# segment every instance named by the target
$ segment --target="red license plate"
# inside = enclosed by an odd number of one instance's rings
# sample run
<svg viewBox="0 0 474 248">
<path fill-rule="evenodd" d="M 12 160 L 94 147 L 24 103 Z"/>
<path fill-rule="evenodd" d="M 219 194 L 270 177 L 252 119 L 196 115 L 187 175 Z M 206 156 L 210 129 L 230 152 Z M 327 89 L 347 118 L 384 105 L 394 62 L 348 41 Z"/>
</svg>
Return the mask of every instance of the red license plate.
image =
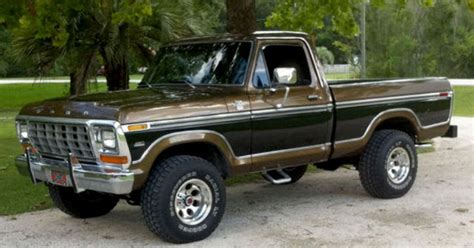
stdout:
<svg viewBox="0 0 474 248">
<path fill-rule="evenodd" d="M 57 171 L 52 170 L 51 173 L 51 179 L 52 183 L 58 185 L 63 186 L 67 186 L 67 175 L 65 173 Z"/>
</svg>

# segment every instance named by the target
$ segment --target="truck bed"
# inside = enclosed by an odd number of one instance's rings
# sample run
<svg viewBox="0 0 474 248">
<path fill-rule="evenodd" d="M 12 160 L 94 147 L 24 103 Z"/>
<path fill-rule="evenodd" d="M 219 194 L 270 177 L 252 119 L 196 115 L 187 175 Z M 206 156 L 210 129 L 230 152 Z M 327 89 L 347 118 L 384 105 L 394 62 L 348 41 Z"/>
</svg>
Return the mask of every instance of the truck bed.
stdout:
<svg viewBox="0 0 474 248">
<path fill-rule="evenodd" d="M 447 78 L 416 78 L 414 79 L 382 79 L 360 80 L 342 80 L 330 81 L 329 84 L 335 106 L 334 135 L 334 147 L 333 158 L 347 155 L 360 153 L 368 141 L 376 126 L 380 127 L 383 122 L 388 121 L 393 125 L 404 128 L 420 141 L 443 135 L 448 129 L 451 116 L 452 98 L 452 88 Z M 389 119 L 392 117 L 399 120 Z"/>
</svg>

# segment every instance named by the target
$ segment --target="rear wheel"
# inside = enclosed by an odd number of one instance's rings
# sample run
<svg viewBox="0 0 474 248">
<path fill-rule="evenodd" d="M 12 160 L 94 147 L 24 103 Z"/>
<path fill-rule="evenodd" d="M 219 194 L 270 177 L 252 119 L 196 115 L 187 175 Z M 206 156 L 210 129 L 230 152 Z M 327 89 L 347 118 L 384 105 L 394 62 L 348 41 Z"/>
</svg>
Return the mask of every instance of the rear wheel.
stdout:
<svg viewBox="0 0 474 248">
<path fill-rule="evenodd" d="M 216 229 L 223 215 L 225 207 L 225 189 L 222 177 L 216 167 L 208 161 L 198 157 L 183 155 L 171 157 L 159 162 L 152 170 L 141 196 L 141 202 L 142 210 L 146 223 L 151 231 L 158 235 L 163 240 L 174 243 L 186 243 L 201 240 L 207 237 Z"/>
<path fill-rule="evenodd" d="M 49 193 L 54 205 L 63 212 L 71 216 L 78 218 L 87 218 L 103 216 L 108 213 L 117 205 L 119 198 L 115 196 L 100 193 L 92 191 L 87 191 L 79 193 L 74 192 L 73 188 L 57 186 L 55 185 L 48 185 Z"/>
<path fill-rule="evenodd" d="M 301 165 L 303 166 L 299 166 L 282 169 L 282 171 L 288 175 L 291 179 L 292 180 L 286 183 L 282 183 L 283 185 L 286 184 L 290 184 L 294 183 L 298 181 L 302 178 L 305 173 L 307 169 L 307 165 Z M 281 177 L 280 173 L 275 170 L 271 170 L 273 171 L 267 171 L 266 173 L 272 177 L 275 178 L 277 178 Z M 264 179 L 270 182 L 271 182 L 267 177 L 263 176 Z"/>
<path fill-rule="evenodd" d="M 417 157 L 413 139 L 406 133 L 396 130 L 382 130 L 376 132 L 370 141 L 361 157 L 358 167 L 361 182 L 366 191 L 371 195 L 378 198 L 388 199 L 401 197 L 407 193 L 411 188 L 415 180 L 417 171 Z"/>
</svg>

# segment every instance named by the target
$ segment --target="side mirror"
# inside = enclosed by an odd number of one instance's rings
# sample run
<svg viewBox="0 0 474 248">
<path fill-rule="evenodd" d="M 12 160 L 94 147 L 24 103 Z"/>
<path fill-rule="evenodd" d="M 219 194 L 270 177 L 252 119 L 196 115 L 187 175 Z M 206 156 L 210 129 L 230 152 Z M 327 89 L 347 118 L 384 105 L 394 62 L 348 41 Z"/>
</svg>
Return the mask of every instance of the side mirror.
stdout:
<svg viewBox="0 0 474 248">
<path fill-rule="evenodd" d="M 287 67 L 278 67 L 280 68 L 275 68 L 273 72 L 274 80 L 276 84 L 296 84 L 297 80 L 297 71 L 295 68 Z"/>
</svg>

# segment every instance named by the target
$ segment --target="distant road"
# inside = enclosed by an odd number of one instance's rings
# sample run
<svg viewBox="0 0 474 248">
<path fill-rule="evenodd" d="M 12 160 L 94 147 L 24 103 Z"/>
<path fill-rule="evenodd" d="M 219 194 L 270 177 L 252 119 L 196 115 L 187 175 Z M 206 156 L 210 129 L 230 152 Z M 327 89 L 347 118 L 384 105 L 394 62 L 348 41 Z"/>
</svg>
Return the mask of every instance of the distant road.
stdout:
<svg viewBox="0 0 474 248">
<path fill-rule="evenodd" d="M 449 79 L 449 81 L 450 81 L 452 85 L 459 86 L 474 86 L 474 79 Z"/>
<path fill-rule="evenodd" d="M 61 79 L 53 78 L 50 79 L 46 78 L 37 79 L 31 78 L 9 78 L 5 79 L 0 79 L 0 85 L 3 84 L 23 84 L 44 83 L 68 83 L 71 81 L 67 78 L 59 78 Z M 452 85 L 459 86 L 474 86 L 474 79 L 449 79 L 452 84 Z M 142 80 L 141 79 L 137 79 L 135 78 L 130 80 L 131 83 L 138 83 Z M 97 79 L 98 84 L 99 83 L 104 83 L 107 81 L 104 79 Z"/>
</svg>

